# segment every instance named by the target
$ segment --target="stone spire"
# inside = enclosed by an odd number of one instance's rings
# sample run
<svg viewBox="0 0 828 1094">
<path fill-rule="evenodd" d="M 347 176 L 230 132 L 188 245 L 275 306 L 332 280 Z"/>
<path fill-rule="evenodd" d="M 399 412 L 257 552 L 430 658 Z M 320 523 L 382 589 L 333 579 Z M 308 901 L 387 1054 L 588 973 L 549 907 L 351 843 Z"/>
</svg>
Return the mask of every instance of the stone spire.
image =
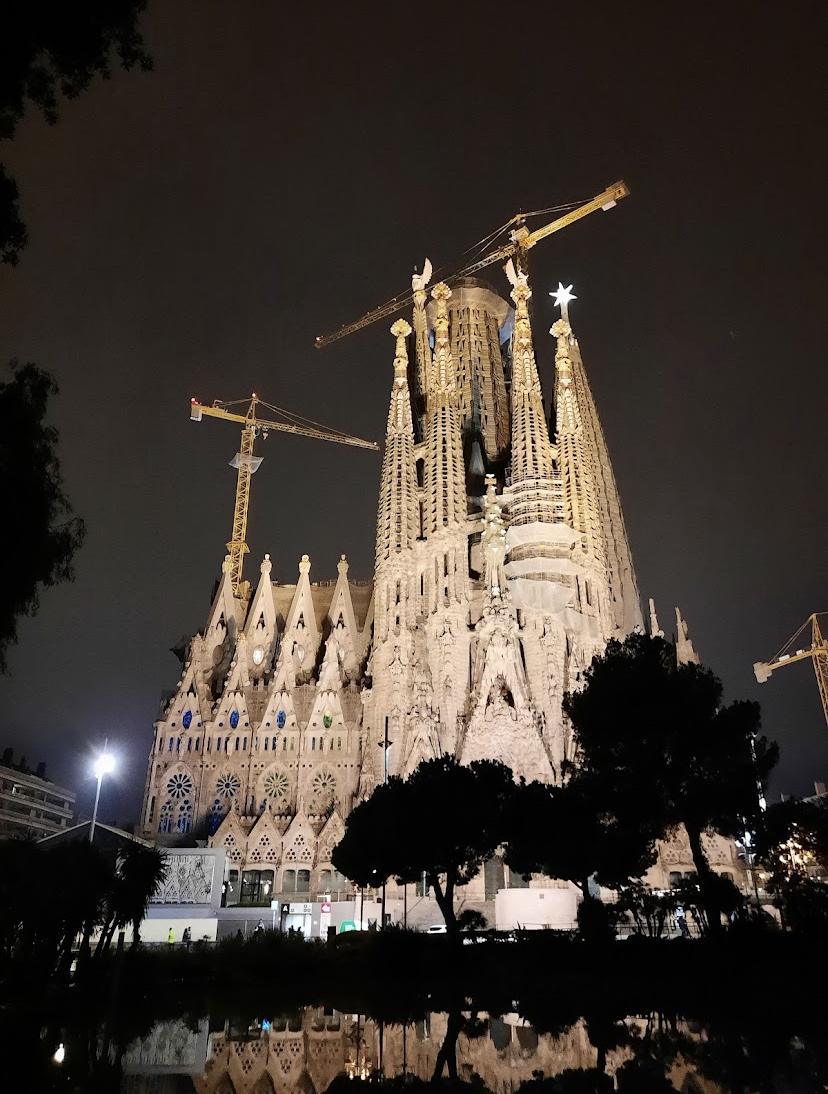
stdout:
<svg viewBox="0 0 828 1094">
<path fill-rule="evenodd" d="M 467 517 L 465 474 L 457 396 L 455 368 L 450 346 L 447 302 L 452 292 L 443 282 L 434 287 L 432 295 L 436 303 L 435 345 L 427 394 L 426 415 L 425 510 L 425 533 L 428 538 L 446 529 L 465 529 Z"/>
<path fill-rule="evenodd" d="M 392 324 L 391 331 L 396 340 L 393 380 L 387 426 L 379 495 L 376 537 L 376 568 L 391 557 L 413 546 L 417 537 L 417 514 L 416 481 L 413 451 L 414 440 L 410 396 L 407 378 L 408 362 L 406 339 L 412 330 L 407 322 L 401 319 Z"/>
<path fill-rule="evenodd" d="M 651 637 L 664 638 L 664 633 L 659 626 L 654 599 L 650 597 L 648 602 L 649 614 L 649 633 Z"/>
<path fill-rule="evenodd" d="M 689 636 L 688 624 L 683 618 L 680 610 L 677 606 L 675 610 L 676 618 L 676 647 L 677 663 L 682 664 L 700 664 L 700 659 Z"/>
<path fill-rule="evenodd" d="M 544 411 L 542 393 L 534 355 L 528 305 L 531 293 L 525 273 L 515 277 L 511 295 L 516 307 L 512 360 L 512 381 L 511 466 L 512 488 L 510 508 L 512 526 L 542 523 L 554 523 L 560 520 L 560 504 L 556 496 L 554 484 L 555 476 L 554 455 Z"/>
<path fill-rule="evenodd" d="M 426 257 L 422 273 L 412 275 L 412 288 L 414 300 L 413 323 L 415 338 L 415 352 L 417 384 L 417 394 L 422 396 L 426 395 L 432 368 L 432 356 L 428 333 L 428 323 L 426 311 L 427 287 L 431 277 L 432 269 L 430 260 Z"/>
<path fill-rule="evenodd" d="M 606 572 L 610 607 L 615 627 L 626 634 L 643 623 L 636 579 L 618 491 L 606 442 L 583 364 L 577 340 L 573 335 L 566 304 L 575 297 L 565 291 L 563 296 L 555 294 L 563 314 L 549 331 L 556 339 L 556 382 L 555 386 L 556 438 L 565 509 L 564 518 L 580 535 L 585 552 L 594 565 Z"/>
</svg>

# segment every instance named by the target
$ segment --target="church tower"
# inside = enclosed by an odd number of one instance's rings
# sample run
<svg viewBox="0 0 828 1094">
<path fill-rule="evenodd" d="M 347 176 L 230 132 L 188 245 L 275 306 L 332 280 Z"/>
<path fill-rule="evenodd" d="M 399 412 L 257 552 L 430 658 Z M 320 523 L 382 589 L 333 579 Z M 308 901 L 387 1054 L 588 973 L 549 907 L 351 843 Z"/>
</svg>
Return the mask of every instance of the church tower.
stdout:
<svg viewBox="0 0 828 1094">
<path fill-rule="evenodd" d="M 310 557 L 302 555 L 295 578 L 280 581 L 269 556 L 262 561 L 258 586 L 235 589 L 226 560 L 205 624 L 184 650 L 179 685 L 158 716 L 148 767 L 141 832 L 164 842 L 204 839 L 226 850 L 232 871 L 258 878 L 273 894 L 327 892 L 332 882 L 330 855 L 350 809 L 389 775 L 406 775 L 423 760 L 448 753 L 465 762 L 488 758 L 506 762 L 518 778 L 559 782 L 573 747 L 560 705 L 565 691 L 577 688 L 593 655 L 642 622 L 632 559 L 609 455 L 564 297 L 551 342 L 535 343 L 529 311 L 531 289 L 526 275 L 509 270 L 512 302 L 483 282 L 466 278 L 435 285 L 428 300 L 429 265 L 413 279 L 413 317 L 393 323 L 393 373 L 378 494 L 373 583 L 352 579 L 346 558 L 339 558 L 336 580 L 312 580 Z M 555 354 L 552 433 L 536 357 Z"/>
</svg>

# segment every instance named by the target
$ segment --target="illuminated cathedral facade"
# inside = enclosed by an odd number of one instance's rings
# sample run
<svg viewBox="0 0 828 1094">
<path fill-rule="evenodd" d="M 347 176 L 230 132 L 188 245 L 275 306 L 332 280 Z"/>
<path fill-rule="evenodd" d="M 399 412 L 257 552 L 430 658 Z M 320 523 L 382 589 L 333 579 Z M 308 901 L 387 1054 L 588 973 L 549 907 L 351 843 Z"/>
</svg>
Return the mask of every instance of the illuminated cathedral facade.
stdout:
<svg viewBox="0 0 828 1094">
<path fill-rule="evenodd" d="M 276 580 L 266 555 L 255 587 L 243 583 L 235 593 L 227 559 L 204 629 L 189 642 L 177 688 L 155 725 L 142 814 L 142 833 L 161 842 L 206 840 L 225 848 L 231 867 L 262 899 L 261 877 L 270 893 L 321 895 L 348 889 L 329 863 L 348 812 L 388 774 L 407 774 L 423 759 L 449 753 L 464 762 L 484 758 L 504 761 L 520 777 L 557 783 L 574 747 L 560 702 L 608 640 L 643 626 L 635 573 L 611 461 L 568 310 L 569 292 L 558 290 L 560 317 L 551 328 L 555 361 L 551 412 L 542 392 L 529 313 L 530 287 L 524 274 L 512 274 L 509 300 L 472 278 L 427 289 L 425 277 L 414 276 L 412 320 L 393 323 L 393 377 L 379 490 L 373 583 L 353 582 L 343 556 L 335 581 L 311 581 L 311 560 L 303 555 L 295 585 Z M 694 868 L 680 839 L 662 847 L 653 881 Z M 492 898 L 491 887 L 510 882 L 502 868 L 466 895 L 478 904 Z M 708 850 L 718 869 L 730 865 L 731 846 L 711 840 Z M 679 616 L 679 655 L 696 657 Z"/>
</svg>

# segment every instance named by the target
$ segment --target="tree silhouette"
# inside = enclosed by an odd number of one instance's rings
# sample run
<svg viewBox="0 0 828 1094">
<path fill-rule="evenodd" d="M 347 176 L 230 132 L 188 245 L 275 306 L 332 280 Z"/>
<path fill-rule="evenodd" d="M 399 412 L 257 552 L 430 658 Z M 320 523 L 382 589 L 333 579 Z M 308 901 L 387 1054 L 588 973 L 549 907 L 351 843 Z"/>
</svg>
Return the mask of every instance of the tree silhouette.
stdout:
<svg viewBox="0 0 828 1094">
<path fill-rule="evenodd" d="M 74 99 L 87 89 L 96 77 L 109 78 L 114 57 L 126 69 L 137 67 L 147 70 L 152 66 L 138 28 L 138 20 L 146 5 L 146 0 L 86 0 L 81 4 L 62 3 L 51 0 L 29 0 L 6 5 L 0 18 L 0 140 L 12 140 L 28 101 L 38 108 L 50 124 L 57 122 L 59 98 Z M 28 234 L 19 214 L 17 186 L 0 164 L 0 261 L 16 265 Z"/>
<path fill-rule="evenodd" d="M 500 763 L 481 760 L 462 766 L 453 757 L 447 755 L 421 763 L 406 781 L 395 776 L 379 787 L 349 815 L 344 836 L 332 854 L 333 866 L 361 887 L 376 887 L 392 876 L 401 884 L 419 881 L 425 875 L 444 918 L 449 937 L 457 939 L 458 927 L 454 907 L 455 888 L 471 881 L 503 840 L 506 804 L 515 790 L 511 771 Z"/>
<path fill-rule="evenodd" d="M 768 888 L 774 895 L 774 901 L 791 930 L 817 935 L 825 933 L 828 922 L 828 885 L 814 874 L 818 872 L 824 875 L 828 867 L 828 806 L 822 803 L 792 799 L 771 805 L 762 816 L 756 837 L 756 858 L 769 875 Z"/>
<path fill-rule="evenodd" d="M 64 493 L 57 448 L 58 433 L 46 421 L 49 398 L 58 393 L 57 385 L 49 373 L 30 363 L 19 367 L 11 361 L 12 377 L 0 386 L 0 471 L 2 475 L 5 512 L 14 518 L 14 530 L 8 529 L 2 541 L 2 566 L 9 579 L 4 582 L 0 596 L 0 673 L 7 670 L 7 648 L 17 641 L 17 625 L 20 616 L 37 614 L 40 588 L 73 578 L 72 560 L 84 537 L 84 521 L 72 514 L 72 508 Z"/>
<path fill-rule="evenodd" d="M 132 947 L 137 947 L 140 942 L 140 925 L 145 916 L 150 901 L 166 879 L 170 868 L 162 849 L 130 843 L 119 850 L 114 874 L 109 885 L 96 957 L 106 953 L 117 929 L 132 925 Z"/>
<path fill-rule="evenodd" d="M 603 885 L 616 888 L 641 875 L 655 860 L 655 840 L 657 830 L 646 813 L 635 817 L 631 808 L 623 819 L 613 813 L 608 799 L 601 793 L 602 781 L 585 773 L 574 776 L 564 788 L 535 783 L 516 788 L 509 805 L 504 846 L 505 858 L 511 867 L 525 874 L 538 871 L 552 877 L 571 881 L 580 889 L 583 899 L 578 919 L 585 934 L 604 933 L 609 925 L 590 886 L 593 877 Z"/>
<path fill-rule="evenodd" d="M 613 639 L 586 671 L 584 690 L 564 696 L 563 710 L 572 723 L 579 759 L 579 778 L 588 779 L 596 802 L 602 802 L 622 826 L 647 816 L 660 834 L 667 834 L 682 824 L 687 833 L 711 930 L 720 929 L 717 889 L 700 837 L 708 828 L 733 837 L 754 826 L 760 811 L 760 791 L 778 757 L 777 747 L 758 735 L 760 718 L 757 704 L 737 701 L 721 707 L 722 683 L 710 670 L 693 664 L 677 664 L 675 646 L 661 639 L 633 633 L 622 642 Z"/>
</svg>

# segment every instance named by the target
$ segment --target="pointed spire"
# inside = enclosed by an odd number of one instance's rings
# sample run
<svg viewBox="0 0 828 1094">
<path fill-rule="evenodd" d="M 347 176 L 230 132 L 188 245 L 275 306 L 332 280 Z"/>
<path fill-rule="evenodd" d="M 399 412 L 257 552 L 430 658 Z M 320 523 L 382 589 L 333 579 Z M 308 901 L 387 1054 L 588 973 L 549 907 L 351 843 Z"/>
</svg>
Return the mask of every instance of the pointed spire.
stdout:
<svg viewBox="0 0 828 1094">
<path fill-rule="evenodd" d="M 426 395 L 432 368 L 432 357 L 428 334 L 428 322 L 425 308 L 427 296 L 426 289 L 432 274 L 432 266 L 430 260 L 425 258 L 422 274 L 414 274 L 412 278 L 412 287 L 414 299 L 413 324 L 415 335 L 416 369 L 418 394 Z"/>
<path fill-rule="evenodd" d="M 513 525 L 536 523 L 554 523 L 560 519 L 560 506 L 554 486 L 554 451 L 550 441 L 544 410 L 542 393 L 534 353 L 528 303 L 531 293 L 526 274 L 515 275 L 511 296 L 515 304 L 515 329 L 513 339 L 512 368 L 512 447 L 511 462 L 512 484 L 511 521 Z"/>
<path fill-rule="evenodd" d="M 557 339 L 555 400 L 556 412 L 556 438 L 562 475 L 566 522 L 580 535 L 583 549 L 589 559 L 601 566 L 606 562 L 599 510 L 598 491 L 595 475 L 596 455 L 591 449 L 583 427 L 582 407 L 577 386 L 573 378 L 573 363 L 570 352 L 573 340 L 567 313 L 553 325 L 550 331 Z"/>
<path fill-rule="evenodd" d="M 449 338 L 448 301 L 452 292 L 445 283 L 438 283 L 431 293 L 436 305 L 435 330 L 435 345 L 428 399 L 426 435 L 427 450 L 426 465 L 426 531 L 429 536 L 445 528 L 465 528 L 467 513 L 465 474 L 454 365 Z"/>
<path fill-rule="evenodd" d="M 406 340 L 412 329 L 405 320 L 400 319 L 393 324 L 391 331 L 396 340 L 393 382 L 387 424 L 386 439 L 379 494 L 376 543 L 376 567 L 401 551 L 413 546 L 418 531 L 416 488 L 416 476 L 413 451 L 414 442 L 410 396 L 407 379 L 408 361 Z"/>
<path fill-rule="evenodd" d="M 606 442 L 582 360 L 577 340 L 573 335 L 568 313 L 568 304 L 574 297 L 570 287 L 553 293 L 563 312 L 549 332 L 557 339 L 555 399 L 556 419 L 556 439 L 565 505 L 564 519 L 581 535 L 585 551 L 595 564 L 605 569 L 611 607 L 616 628 L 627 634 L 642 623 L 638 589 L 618 491 Z"/>
<path fill-rule="evenodd" d="M 659 626 L 655 605 L 653 598 L 649 598 L 648 604 L 649 610 L 649 625 L 650 637 L 664 638 L 664 633 Z"/>
<path fill-rule="evenodd" d="M 675 610 L 676 618 L 676 647 L 677 663 L 682 664 L 700 664 L 700 659 L 694 648 L 692 641 L 689 636 L 688 626 L 681 613 L 680 609 L 676 606 Z"/>
</svg>

